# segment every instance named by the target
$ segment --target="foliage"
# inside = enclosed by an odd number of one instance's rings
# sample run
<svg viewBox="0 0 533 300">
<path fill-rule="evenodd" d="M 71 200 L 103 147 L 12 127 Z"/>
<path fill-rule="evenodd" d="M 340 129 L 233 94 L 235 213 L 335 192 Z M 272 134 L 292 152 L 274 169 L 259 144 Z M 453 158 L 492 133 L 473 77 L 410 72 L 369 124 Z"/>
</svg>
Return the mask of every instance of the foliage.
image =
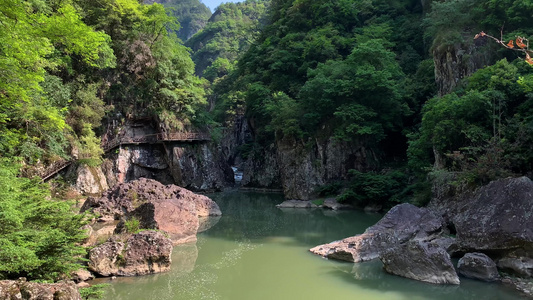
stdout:
<svg viewBox="0 0 533 300">
<path fill-rule="evenodd" d="M 179 29 L 175 30 L 176 34 L 182 41 L 186 41 L 205 26 L 212 13 L 205 4 L 198 0 L 151 0 L 149 1 L 144 1 L 145 4 L 150 4 L 156 2 L 164 5 L 165 7 L 170 9 L 172 16 L 174 16 L 180 24 Z"/>
<path fill-rule="evenodd" d="M 336 198 L 339 203 L 350 203 L 362 208 L 370 203 L 383 205 L 392 203 L 405 202 L 407 190 L 405 191 L 408 181 L 407 175 L 403 172 L 399 170 L 390 171 L 381 173 L 371 172 L 361 172 L 353 169 L 349 171 L 351 177 L 350 180 L 349 188 Z"/>
<path fill-rule="evenodd" d="M 81 298 L 85 300 L 96 299 L 96 300 L 101 299 L 102 299 L 104 294 L 104 289 L 110 284 L 96 284 L 89 287 L 81 288 L 79 290 Z"/>
<path fill-rule="evenodd" d="M 261 21 L 265 14 L 269 1 L 255 0 L 249 0 L 237 3 L 223 3 L 218 6 L 215 12 L 209 20 L 204 28 L 191 37 L 185 44 L 193 50 L 192 58 L 195 63 L 197 75 L 202 75 L 207 79 L 212 82 L 218 77 L 224 76 L 237 59 L 239 55 L 248 49 L 251 43 L 259 33 Z"/>
<path fill-rule="evenodd" d="M 134 217 L 129 217 L 124 223 L 124 228 L 125 228 L 127 233 L 137 233 L 140 229 L 140 221 L 138 218 Z"/>
<path fill-rule="evenodd" d="M 524 139 L 526 132 L 530 132 L 530 118 L 528 114 L 532 105 L 525 80 L 519 81 L 523 73 L 528 74 L 533 71 L 521 67 L 527 63 L 521 62 L 512 65 L 504 59 L 495 64 L 478 71 L 464 81 L 463 90 L 430 100 L 424 108 L 422 122 L 419 134 L 411 136 L 409 151 L 410 165 L 421 170 L 425 166 L 427 170 L 434 162 L 437 169 L 444 169 L 463 173 L 459 178 L 475 184 L 482 184 L 495 179 L 507 176 L 515 172 L 524 173 L 531 164 L 529 156 L 524 150 L 529 139 Z"/>
<path fill-rule="evenodd" d="M 323 185 L 317 188 L 316 191 L 318 195 L 323 197 L 328 196 L 332 196 L 337 195 L 337 194 L 342 187 L 342 183 L 340 182 L 334 182 L 329 184 Z"/>
<path fill-rule="evenodd" d="M 80 228 L 86 224 L 85 216 L 72 213 L 69 202 L 51 200 L 48 186 L 39 183 L 39 179 L 18 178 L 20 165 L 10 163 L 6 159 L 2 159 L 0 166 L 0 279 L 15 279 L 22 276 L 29 279 L 54 280 L 79 268 L 77 256 L 82 256 L 85 252 L 80 245 L 86 234 Z"/>
</svg>

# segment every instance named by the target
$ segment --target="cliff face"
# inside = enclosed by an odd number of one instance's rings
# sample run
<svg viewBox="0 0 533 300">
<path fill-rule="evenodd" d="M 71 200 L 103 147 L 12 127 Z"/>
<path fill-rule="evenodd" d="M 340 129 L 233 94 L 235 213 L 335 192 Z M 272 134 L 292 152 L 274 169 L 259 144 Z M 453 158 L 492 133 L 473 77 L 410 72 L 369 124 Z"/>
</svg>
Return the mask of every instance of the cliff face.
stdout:
<svg viewBox="0 0 533 300">
<path fill-rule="evenodd" d="M 113 153 L 109 157 L 103 165 L 103 169 L 110 187 L 114 186 L 118 183 L 128 182 L 140 178 L 150 178 L 165 184 L 175 184 L 196 191 L 211 191 L 220 190 L 233 183 L 233 174 L 231 168 L 217 155 L 217 151 L 212 144 L 191 144 L 175 143 L 173 144 L 151 144 L 120 147 Z"/>
<path fill-rule="evenodd" d="M 175 184 L 196 191 L 217 191 L 234 184 L 233 172 L 223 156 L 220 146 L 210 141 L 182 141 L 178 142 L 166 141 L 164 143 L 156 142 L 155 136 L 158 132 L 152 124 L 140 122 L 111 129 L 107 132 L 118 132 L 118 134 L 109 134 L 104 135 L 104 141 L 113 141 L 117 138 L 124 140 L 133 140 L 147 138 L 147 141 L 136 144 L 124 144 L 109 150 L 101 167 L 79 167 L 75 173 L 77 190 L 84 194 L 98 194 L 120 183 L 128 182 L 141 178 L 153 179 L 165 184 Z"/>
<path fill-rule="evenodd" d="M 435 68 L 435 80 L 440 96 L 451 93 L 461 79 L 472 74 L 479 69 L 484 67 L 491 62 L 491 58 L 490 51 L 485 51 L 484 49 L 487 42 L 487 38 L 481 38 L 472 43 L 457 43 L 453 45 L 445 46 L 436 46 L 432 51 Z M 473 39 L 473 35 L 466 34 L 465 39 Z"/>
<path fill-rule="evenodd" d="M 359 145 L 336 141 L 331 138 L 322 140 L 316 139 L 311 143 L 303 144 L 300 140 L 286 139 L 278 140 L 266 147 L 258 147 L 242 151 L 243 145 L 253 145 L 252 131 L 245 118 L 241 117 L 236 119 L 234 126 L 227 134 L 223 142 L 224 154 L 228 161 L 232 162 L 243 171 L 243 177 L 241 183 L 242 187 L 248 187 L 282 189 L 286 198 L 307 200 L 313 197 L 317 187 L 336 180 L 346 179 L 349 169 L 363 170 L 369 168 L 370 162 L 375 159 L 373 156 L 369 157 L 367 149 Z"/>
</svg>

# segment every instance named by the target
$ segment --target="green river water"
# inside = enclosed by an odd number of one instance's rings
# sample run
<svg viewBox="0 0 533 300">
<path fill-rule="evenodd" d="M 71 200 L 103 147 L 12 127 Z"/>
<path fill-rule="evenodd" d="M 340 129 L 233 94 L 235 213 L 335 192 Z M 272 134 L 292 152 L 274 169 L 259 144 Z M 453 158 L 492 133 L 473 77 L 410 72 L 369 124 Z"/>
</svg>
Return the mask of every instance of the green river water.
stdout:
<svg viewBox="0 0 533 300">
<path fill-rule="evenodd" d="M 105 299 L 121 300 L 178 299 L 273 300 L 304 299 L 308 300 L 329 299 L 341 300 L 348 299 L 414 300 L 421 299 L 474 299 L 478 300 L 503 299 L 522 299 L 518 293 L 499 284 L 489 284 L 461 278 L 461 286 L 443 286 L 428 284 L 386 274 L 379 261 L 357 264 L 327 260 L 309 253 L 308 248 L 360 233 L 379 220 L 381 216 L 357 211 L 337 212 L 319 209 L 279 209 L 274 206 L 283 201 L 282 195 L 250 193 L 236 191 L 210 195 L 221 207 L 223 215 L 213 227 L 198 235 L 197 243 L 174 247 L 172 268 L 170 272 L 148 276 L 97 280 L 111 284 L 106 290 Z"/>
</svg>

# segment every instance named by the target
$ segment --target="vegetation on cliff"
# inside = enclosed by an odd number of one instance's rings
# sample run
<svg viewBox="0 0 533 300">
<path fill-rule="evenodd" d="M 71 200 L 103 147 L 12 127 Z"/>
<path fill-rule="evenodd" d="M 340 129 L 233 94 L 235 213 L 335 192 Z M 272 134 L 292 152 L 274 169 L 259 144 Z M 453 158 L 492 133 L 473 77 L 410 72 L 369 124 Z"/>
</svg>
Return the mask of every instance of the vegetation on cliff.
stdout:
<svg viewBox="0 0 533 300">
<path fill-rule="evenodd" d="M 82 239 L 82 218 L 70 210 L 70 204 L 52 199 L 47 185 L 40 183 L 40 179 L 34 176 L 40 174 L 43 168 L 55 162 L 77 158 L 88 164 L 99 164 L 103 153 L 99 137 L 103 132 L 101 124 L 113 120 L 123 122 L 126 118 L 149 117 L 161 121 L 162 125 L 174 129 L 183 129 L 192 123 L 205 101 L 204 82 L 194 75 L 194 65 L 187 50 L 171 31 L 180 25 L 160 4 L 144 5 L 135 0 L 95 1 L 74 0 L 55 2 L 46 1 L 0 0 L 0 160 L 0 279 L 22 276 L 32 279 L 56 280 L 73 270 L 77 257 L 85 251 L 77 246 Z"/>
<path fill-rule="evenodd" d="M 176 34 L 182 41 L 186 41 L 205 26 L 212 13 L 207 6 L 198 0 L 149 0 L 143 2 L 146 4 L 159 3 L 170 9 L 172 16 L 174 16 L 180 25 L 178 30 L 176 30 Z"/>
<path fill-rule="evenodd" d="M 215 115 L 218 121 L 231 123 L 235 114 L 244 114 L 252 126 L 255 137 L 254 149 L 267 148 L 273 141 L 290 139 L 305 146 L 317 139 L 331 136 L 338 141 L 361 145 L 379 158 L 366 170 L 358 170 L 359 184 L 345 182 L 346 191 L 340 200 L 369 202 L 366 190 L 378 191 L 386 197 L 376 197 L 377 202 L 413 201 L 421 204 L 428 199 L 430 178 L 427 173 L 460 172 L 459 182 L 479 184 L 511 174 L 528 174 L 532 168 L 530 156 L 525 149 L 530 147 L 529 75 L 532 69 L 520 60 L 512 62 L 517 56 L 511 51 L 505 51 L 487 39 L 472 39 L 478 31 L 498 32 L 505 26 L 504 40 L 518 36 L 528 37 L 533 27 L 526 17 L 533 7 L 520 1 L 506 1 L 496 4 L 492 1 L 365 1 L 318 1 L 272 1 L 265 22 L 265 26 L 247 52 L 239 58 L 234 70 L 216 84 L 214 88 L 218 99 Z M 440 87 L 435 84 L 434 62 L 444 66 L 453 62 L 435 61 L 467 48 L 475 50 L 456 64 L 464 78 L 444 78 L 453 81 L 454 91 L 447 95 L 437 96 Z M 496 64 L 472 74 L 478 65 Z M 395 197 L 389 194 L 391 185 L 397 187 Z M 401 170 L 405 176 L 395 176 L 394 170 Z M 230 71 L 231 64 L 219 64 Z"/>
</svg>

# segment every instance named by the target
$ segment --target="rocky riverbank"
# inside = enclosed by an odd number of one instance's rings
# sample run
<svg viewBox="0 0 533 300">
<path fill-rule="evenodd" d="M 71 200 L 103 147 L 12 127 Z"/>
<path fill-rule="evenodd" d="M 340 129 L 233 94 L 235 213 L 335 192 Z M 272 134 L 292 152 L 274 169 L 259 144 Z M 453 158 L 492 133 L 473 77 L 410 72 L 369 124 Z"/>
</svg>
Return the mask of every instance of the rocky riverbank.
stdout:
<svg viewBox="0 0 533 300">
<path fill-rule="evenodd" d="M 154 180 L 143 178 L 126 183 L 118 184 L 100 197 L 89 197 L 81 208 L 81 212 L 90 212 L 97 216 L 91 226 L 87 228 L 90 235 L 85 245 L 93 247 L 89 252 L 88 261 L 88 269 L 99 276 L 134 276 L 164 272 L 170 269 L 173 245 L 192 242 L 196 241 L 196 233 L 207 228 L 217 222 L 210 222 L 209 217 L 221 216 L 221 212 L 217 204 L 209 198 L 174 185 L 164 185 Z"/>
<path fill-rule="evenodd" d="M 402 204 L 394 207 L 375 225 L 370 227 L 362 234 L 312 248 L 310 251 L 327 258 L 356 262 L 381 259 L 385 272 L 417 280 L 440 284 L 460 284 L 460 279 L 458 275 L 486 281 L 501 281 L 518 288 L 527 294 L 532 294 L 527 287 L 532 278 L 531 265 L 533 261 L 533 218 L 533 182 L 526 177 L 497 180 L 472 192 L 455 194 L 447 192 L 438 193 L 427 208 L 419 208 L 409 204 Z M 451 261 L 451 257 L 461 257 L 456 271 Z M 503 279 L 498 272 L 504 272 L 511 275 Z"/>
</svg>

